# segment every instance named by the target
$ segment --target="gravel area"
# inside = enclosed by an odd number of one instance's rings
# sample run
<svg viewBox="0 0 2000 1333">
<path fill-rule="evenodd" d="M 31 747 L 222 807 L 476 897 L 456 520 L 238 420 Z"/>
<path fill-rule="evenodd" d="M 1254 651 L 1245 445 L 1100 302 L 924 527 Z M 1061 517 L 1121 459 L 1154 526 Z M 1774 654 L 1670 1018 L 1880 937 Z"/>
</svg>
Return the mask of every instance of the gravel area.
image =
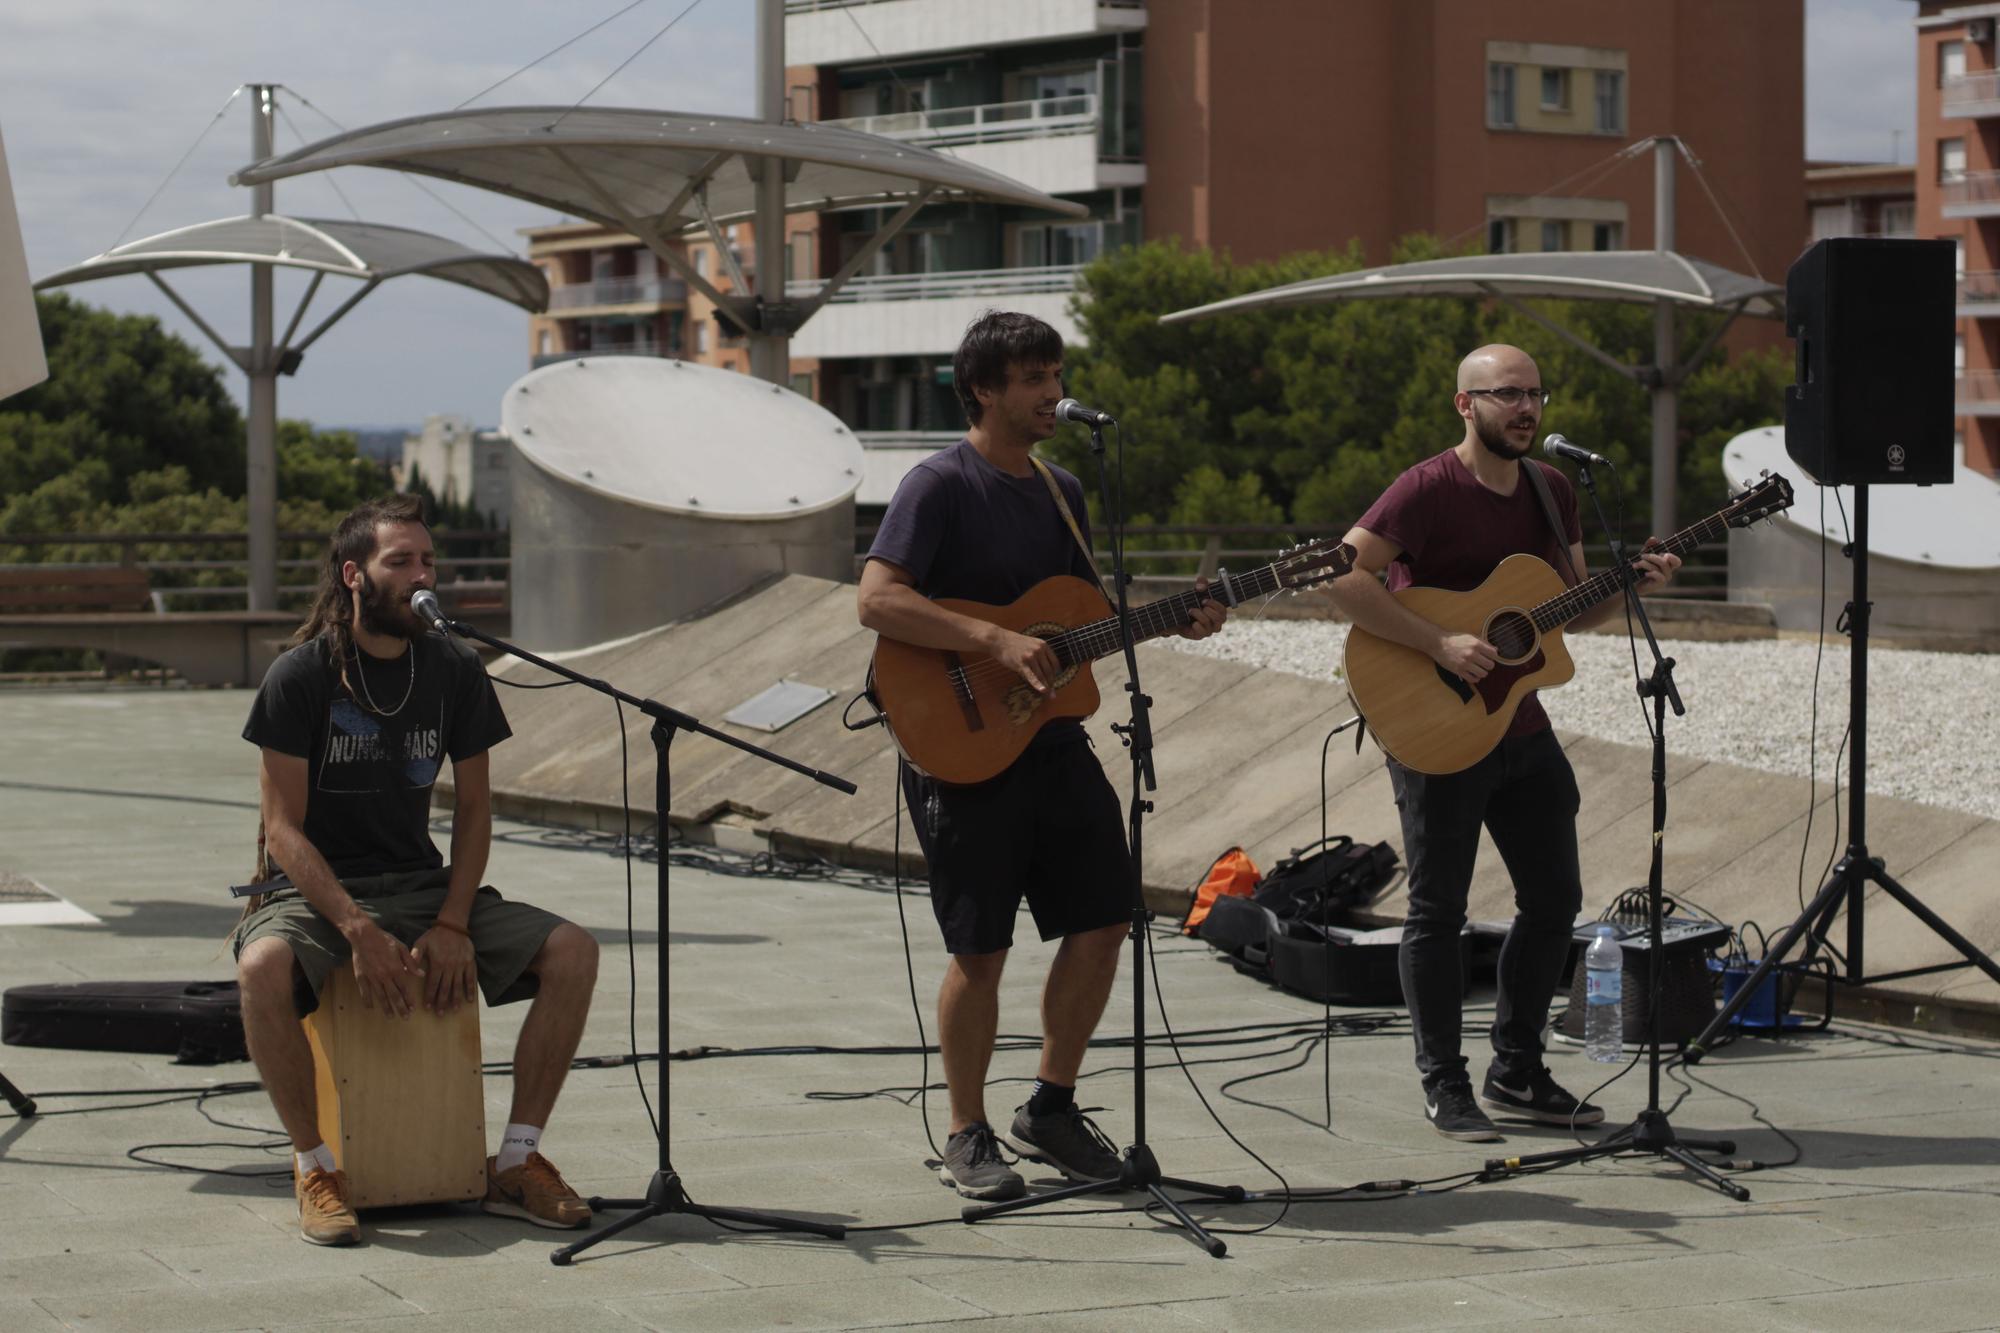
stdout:
<svg viewBox="0 0 2000 1333">
<path fill-rule="evenodd" d="M 1870 649 L 1868 791 L 2000 819 L 2000 656 Z M 1675 678 L 1688 711 L 1684 717 L 1667 716 L 1669 752 L 1801 777 L 1808 774 L 1816 645 L 1812 641 L 1764 640 L 1725 643 L 1662 639 L 1662 650 L 1676 661 Z M 1571 683 L 1542 695 L 1557 728 L 1641 746 L 1649 744 L 1645 715 L 1635 691 L 1631 650 L 1624 636 L 1590 634 L 1565 637 L 1578 671 Z M 1335 622 L 1243 619 L 1203 642 L 1163 639 L 1164 648 L 1263 666 L 1321 680 L 1338 680 L 1348 625 Z M 1819 663 L 1817 775 L 1828 781 L 1847 721 L 1849 642 L 1830 635 Z M 1642 636 L 1638 645 L 1642 664 L 1651 667 Z"/>
</svg>

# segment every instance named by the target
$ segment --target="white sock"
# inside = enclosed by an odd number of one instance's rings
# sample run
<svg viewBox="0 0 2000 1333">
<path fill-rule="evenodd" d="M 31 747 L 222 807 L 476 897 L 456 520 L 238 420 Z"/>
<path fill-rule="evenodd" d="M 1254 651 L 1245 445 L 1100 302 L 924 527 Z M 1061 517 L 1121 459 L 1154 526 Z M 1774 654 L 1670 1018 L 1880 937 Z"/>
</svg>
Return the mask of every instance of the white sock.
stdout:
<svg viewBox="0 0 2000 1333">
<path fill-rule="evenodd" d="M 295 1152 L 295 1171 L 301 1180 L 313 1170 L 336 1171 L 336 1161 L 328 1145 L 323 1142 L 308 1152 Z"/>
<path fill-rule="evenodd" d="M 537 1150 L 542 1134 L 542 1127 L 510 1122 L 505 1129 L 500 1147 L 496 1155 L 495 1170 L 500 1173 L 513 1168 L 524 1162 L 529 1154 Z"/>
</svg>

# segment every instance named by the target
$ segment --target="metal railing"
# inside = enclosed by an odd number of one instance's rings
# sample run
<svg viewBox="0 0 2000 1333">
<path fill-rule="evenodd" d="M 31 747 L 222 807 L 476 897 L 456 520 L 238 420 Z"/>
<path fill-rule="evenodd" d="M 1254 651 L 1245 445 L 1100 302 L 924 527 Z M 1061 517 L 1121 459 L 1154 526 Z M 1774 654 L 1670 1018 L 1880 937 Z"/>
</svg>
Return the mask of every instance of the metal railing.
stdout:
<svg viewBox="0 0 2000 1333">
<path fill-rule="evenodd" d="M 2000 272 L 1986 271 L 1971 271 L 1957 275 L 1957 305 L 1981 304 L 2000 304 Z"/>
<path fill-rule="evenodd" d="M 853 434 L 864 449 L 936 449 L 949 447 L 965 436 L 963 430 L 876 430 L 856 429 Z"/>
<path fill-rule="evenodd" d="M 558 285 L 551 288 L 549 310 L 632 304 L 659 304 L 686 301 L 687 285 L 679 279 L 643 278 L 632 276 Z"/>
<path fill-rule="evenodd" d="M 1955 404 L 1960 407 L 2000 407 L 2000 370 L 1960 370 L 1955 382 Z"/>
<path fill-rule="evenodd" d="M 1982 172 L 1955 172 L 1941 175 L 1939 182 L 1941 207 L 1991 206 L 2000 207 L 2000 172 L 1986 171 Z"/>
<path fill-rule="evenodd" d="M 663 344 L 656 342 L 636 342 L 627 344 L 617 344 L 553 353 L 538 354 L 531 358 L 531 369 L 555 363 L 595 356 L 679 356 L 679 349 L 669 349 Z"/>
<path fill-rule="evenodd" d="M 822 123 L 878 135 L 945 147 L 1094 132 L 1099 124 L 1097 94 L 1078 94 L 1068 96 L 836 119 Z"/>
<path fill-rule="evenodd" d="M 2000 73 L 1989 72 L 1957 76 L 1943 80 L 1941 101 L 1943 110 L 1948 114 L 1956 107 L 2000 101 Z"/>
<path fill-rule="evenodd" d="M 167 610 L 231 610 L 247 606 L 247 559 L 222 551 L 247 545 L 246 533 L 97 532 L 0 535 L 0 564 L 30 569 L 43 564 L 64 570 L 126 568 L 144 569 L 153 582 L 155 606 Z M 439 553 L 437 567 L 440 592 L 463 591 L 483 600 L 506 597 L 510 568 L 510 535 L 504 531 L 437 529 L 432 534 Z M 277 537 L 283 555 L 276 562 L 282 580 L 288 572 L 319 571 L 329 535 L 323 532 L 280 532 Z M 316 577 L 281 583 L 277 592 L 288 605 L 303 605 L 317 588 Z M 24 558 L 53 547 L 67 548 L 60 563 Z M 183 548 L 192 554 L 178 557 L 145 554 L 144 548 Z M 101 552 L 105 558 L 76 558 Z"/>
<path fill-rule="evenodd" d="M 1135 525 L 1127 530 L 1126 560 L 1134 578 L 1212 575 L 1220 565 L 1239 575 L 1274 560 L 1283 550 L 1315 534 L 1294 525 Z M 1688 554 L 1672 586 L 1657 595 L 1685 600 L 1723 601 L 1728 595 L 1728 545 L 1726 541 L 1700 545 Z M 1587 566 L 1595 571 L 1607 568 L 1610 558 L 1609 546 L 1585 545 Z M 865 553 L 880 525 L 865 523 L 857 525 L 857 552 Z M 1101 570 L 1110 569 L 1110 552 L 1099 543 L 1094 552 Z M 1103 534 L 1095 531 L 1092 535 L 1101 544 Z M 864 555 L 856 554 L 857 566 Z"/>
<path fill-rule="evenodd" d="M 883 274 L 854 277 L 832 297 L 832 303 L 953 298 L 1067 292 L 1074 290 L 1083 265 L 1057 265 L 984 270 L 951 270 L 906 274 Z M 787 295 L 808 299 L 820 289 L 817 279 L 788 283 Z"/>
</svg>

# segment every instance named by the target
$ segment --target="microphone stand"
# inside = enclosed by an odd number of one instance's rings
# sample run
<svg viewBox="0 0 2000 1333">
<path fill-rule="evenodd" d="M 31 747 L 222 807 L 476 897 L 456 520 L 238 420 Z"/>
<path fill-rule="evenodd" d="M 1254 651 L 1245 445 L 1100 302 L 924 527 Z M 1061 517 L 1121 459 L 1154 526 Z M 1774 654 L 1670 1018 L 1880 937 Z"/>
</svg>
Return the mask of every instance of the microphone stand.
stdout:
<svg viewBox="0 0 2000 1333">
<path fill-rule="evenodd" d="M 1190 1240 L 1215 1258 L 1224 1257 L 1227 1245 L 1200 1226 L 1162 1186 L 1170 1186 L 1212 1198 L 1240 1202 L 1248 1196 L 1241 1186 L 1223 1186 L 1164 1176 L 1146 1139 L 1145 961 L 1147 932 L 1152 915 L 1144 903 L 1141 871 L 1143 816 L 1154 807 L 1142 794 L 1155 789 L 1149 707 L 1152 701 L 1141 688 L 1127 594 L 1122 509 L 1115 501 L 1106 464 L 1101 418 L 1088 420 L 1097 465 L 1100 493 L 1110 537 L 1119 626 L 1128 679 L 1125 687 L 1130 700 L 1130 722 L 1111 726 L 1131 752 L 1132 792 L 1129 818 L 1133 1010 L 1134 1139 L 1122 1157 L 1120 1174 L 1112 1179 L 1073 1184 L 1025 1198 L 987 1205 L 967 1205 L 960 1214 L 967 1223 L 1073 1198 L 1124 1190 L 1144 1190 L 1179 1223 Z"/>
<path fill-rule="evenodd" d="M 650 734 L 656 757 L 655 813 L 658 844 L 656 892 L 660 939 L 657 959 L 659 1052 L 657 1081 L 659 1109 L 658 1162 L 642 1198 L 589 1198 L 592 1210 L 629 1211 L 626 1216 L 592 1231 L 581 1240 L 553 1251 L 550 1262 L 567 1267 L 577 1254 L 651 1218 L 681 1213 L 720 1223 L 737 1223 L 774 1231 L 801 1231 L 839 1240 L 845 1236 L 844 1226 L 765 1212 L 700 1204 L 691 1200 L 670 1160 L 668 871 L 667 816 L 670 805 L 669 747 L 676 733 L 686 731 L 702 734 L 850 795 L 856 791 L 854 784 L 711 728 L 691 716 L 650 699 L 633 696 L 606 683 L 526 651 L 466 623 L 438 617 L 438 628 L 487 644 L 542 669 L 630 705 L 653 720 Z"/>
<path fill-rule="evenodd" d="M 1618 534 L 1608 521 L 1588 462 L 1578 460 L 1578 475 L 1609 538 L 1612 560 L 1623 584 L 1626 602 L 1643 629 L 1655 666 L 1637 693 L 1653 702 L 1651 855 L 1648 879 L 1648 952 L 1647 1045 L 1649 1061 L 1648 1103 L 1632 1123 L 1587 1146 L 1486 1161 L 1486 1172 L 1495 1177 L 1537 1167 L 1564 1165 L 1636 1150 L 1675 1162 L 1738 1201 L 1748 1201 L 1749 1191 L 1696 1154 L 1695 1150 L 1732 1154 L 1736 1149 L 1732 1141 L 1679 1138 L 1660 1104 L 1661 1036 L 1661 979 L 1664 960 L 1662 868 L 1666 805 L 1665 713 L 1669 703 L 1677 717 L 1686 712 L 1673 678 L 1674 660 L 1663 656 L 1637 589 L 1635 577 Z"/>
</svg>

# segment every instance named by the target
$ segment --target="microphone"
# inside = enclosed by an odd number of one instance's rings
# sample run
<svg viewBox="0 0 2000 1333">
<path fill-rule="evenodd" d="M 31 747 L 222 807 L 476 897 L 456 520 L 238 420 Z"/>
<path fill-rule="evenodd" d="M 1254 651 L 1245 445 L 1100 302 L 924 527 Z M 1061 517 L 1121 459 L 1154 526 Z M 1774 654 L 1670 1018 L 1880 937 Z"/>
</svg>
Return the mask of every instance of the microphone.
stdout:
<svg viewBox="0 0 2000 1333">
<path fill-rule="evenodd" d="M 1056 406 L 1055 413 L 1058 419 L 1074 421 L 1097 427 L 1116 425 L 1115 418 L 1109 414 L 1089 408 L 1070 398 L 1064 398 Z"/>
<path fill-rule="evenodd" d="M 419 589 L 411 595 L 410 603 L 412 611 L 428 624 L 433 631 L 440 633 L 449 633 L 450 623 L 442 612 L 436 594 L 431 589 Z"/>
<path fill-rule="evenodd" d="M 1608 458 L 1585 449 L 1571 442 L 1559 433 L 1551 433 L 1544 439 L 1543 452 L 1547 457 L 1565 459 L 1584 465 L 1594 465 L 1609 468 L 1614 466 Z"/>
</svg>

